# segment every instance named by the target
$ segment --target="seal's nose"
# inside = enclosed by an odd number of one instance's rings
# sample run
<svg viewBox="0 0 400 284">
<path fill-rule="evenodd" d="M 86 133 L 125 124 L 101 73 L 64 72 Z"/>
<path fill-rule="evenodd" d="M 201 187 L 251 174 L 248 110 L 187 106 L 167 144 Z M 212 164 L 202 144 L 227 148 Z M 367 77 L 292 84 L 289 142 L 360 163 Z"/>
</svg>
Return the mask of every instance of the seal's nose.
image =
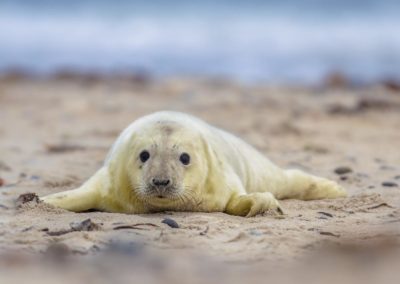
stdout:
<svg viewBox="0 0 400 284">
<path fill-rule="evenodd" d="M 163 187 L 167 186 L 170 182 L 170 180 L 168 179 L 159 179 L 153 178 L 152 180 L 152 184 L 157 187 Z"/>
</svg>

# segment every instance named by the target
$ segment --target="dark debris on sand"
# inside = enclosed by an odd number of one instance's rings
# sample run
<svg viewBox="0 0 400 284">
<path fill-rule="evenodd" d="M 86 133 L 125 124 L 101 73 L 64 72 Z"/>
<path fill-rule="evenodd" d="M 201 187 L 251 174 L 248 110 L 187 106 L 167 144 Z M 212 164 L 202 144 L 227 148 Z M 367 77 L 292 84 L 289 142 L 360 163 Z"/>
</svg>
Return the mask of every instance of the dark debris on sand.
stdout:
<svg viewBox="0 0 400 284">
<path fill-rule="evenodd" d="M 335 168 L 334 172 L 339 175 L 345 175 L 343 174 L 351 173 L 353 171 L 350 167 L 342 166 L 340 167 Z"/>
<path fill-rule="evenodd" d="M 355 105 L 349 106 L 338 104 L 331 105 L 328 109 L 328 113 L 333 114 L 347 114 L 347 115 L 363 113 L 367 111 L 377 111 L 400 110 L 400 104 L 391 100 L 380 99 L 374 98 L 362 98 L 357 101 Z"/>
<path fill-rule="evenodd" d="M 91 219 L 86 219 L 80 222 L 74 222 L 70 223 L 70 229 L 58 231 L 47 231 L 46 233 L 51 236 L 58 236 L 73 232 L 80 231 L 96 231 L 101 229 L 101 225 L 93 222 L 92 223 Z"/>
<path fill-rule="evenodd" d="M 36 193 L 24 193 L 26 194 L 22 194 L 17 198 L 16 202 L 16 206 L 18 207 L 22 207 L 21 206 L 26 203 L 31 202 L 39 203 L 41 201 Z"/>
<path fill-rule="evenodd" d="M 64 153 L 68 152 L 81 151 L 87 149 L 83 146 L 79 145 L 61 144 L 47 144 L 46 146 L 45 144 L 46 150 L 47 152 L 52 153 Z"/>
</svg>

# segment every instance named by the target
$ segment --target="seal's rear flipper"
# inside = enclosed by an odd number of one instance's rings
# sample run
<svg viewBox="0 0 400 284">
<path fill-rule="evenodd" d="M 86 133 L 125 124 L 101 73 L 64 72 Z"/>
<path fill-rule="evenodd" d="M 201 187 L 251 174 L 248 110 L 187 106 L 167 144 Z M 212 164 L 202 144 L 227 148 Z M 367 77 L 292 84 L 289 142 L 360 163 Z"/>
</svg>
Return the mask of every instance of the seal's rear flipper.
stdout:
<svg viewBox="0 0 400 284">
<path fill-rule="evenodd" d="M 308 200 L 343 197 L 347 196 L 346 191 L 340 185 L 333 181 L 308 174 L 299 170 L 286 170 L 285 174 L 287 181 L 285 190 L 279 193 L 279 199 L 294 198 L 292 199 Z"/>
</svg>

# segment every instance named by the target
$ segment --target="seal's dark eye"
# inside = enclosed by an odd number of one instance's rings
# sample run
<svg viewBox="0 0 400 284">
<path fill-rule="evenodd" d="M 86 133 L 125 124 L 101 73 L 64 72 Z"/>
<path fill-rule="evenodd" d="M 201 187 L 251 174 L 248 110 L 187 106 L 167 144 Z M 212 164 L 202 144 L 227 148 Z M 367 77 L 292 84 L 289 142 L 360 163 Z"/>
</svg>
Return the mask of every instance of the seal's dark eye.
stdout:
<svg viewBox="0 0 400 284">
<path fill-rule="evenodd" d="M 147 151 L 145 150 L 141 152 L 139 156 L 142 163 L 143 161 L 143 163 L 146 162 L 150 157 L 150 153 Z"/>
<path fill-rule="evenodd" d="M 190 163 L 190 156 L 186 153 L 182 153 L 180 156 L 179 160 L 180 160 L 182 164 L 187 165 Z"/>
</svg>

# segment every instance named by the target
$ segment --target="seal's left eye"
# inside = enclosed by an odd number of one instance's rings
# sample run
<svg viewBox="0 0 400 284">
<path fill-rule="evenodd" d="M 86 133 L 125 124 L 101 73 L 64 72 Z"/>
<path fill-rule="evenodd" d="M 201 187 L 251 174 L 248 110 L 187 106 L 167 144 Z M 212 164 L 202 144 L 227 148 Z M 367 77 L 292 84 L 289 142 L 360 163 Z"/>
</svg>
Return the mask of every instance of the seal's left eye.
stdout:
<svg viewBox="0 0 400 284">
<path fill-rule="evenodd" d="M 143 161 L 143 163 L 146 162 L 150 157 L 150 153 L 147 151 L 145 150 L 141 152 L 139 156 L 142 163 Z"/>
<path fill-rule="evenodd" d="M 186 153 L 182 153 L 180 156 L 179 160 L 180 160 L 182 164 L 187 165 L 190 163 L 190 156 Z"/>
</svg>

